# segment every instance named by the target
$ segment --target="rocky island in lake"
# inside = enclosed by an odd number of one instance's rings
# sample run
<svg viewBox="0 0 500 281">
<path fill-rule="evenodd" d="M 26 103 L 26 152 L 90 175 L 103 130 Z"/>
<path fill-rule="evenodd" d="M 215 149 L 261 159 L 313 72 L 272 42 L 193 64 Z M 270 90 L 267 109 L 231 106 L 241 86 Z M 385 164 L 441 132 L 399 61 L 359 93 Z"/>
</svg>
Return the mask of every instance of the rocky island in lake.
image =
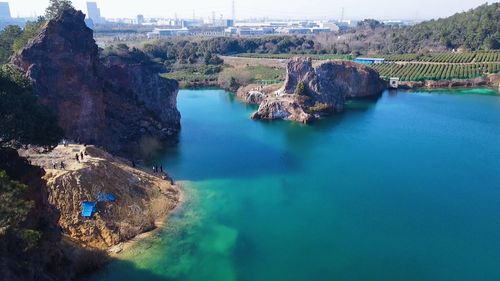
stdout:
<svg viewBox="0 0 500 281">
<path fill-rule="evenodd" d="M 259 104 L 259 109 L 252 115 L 252 119 L 282 119 L 305 123 L 308 123 L 324 115 L 343 111 L 347 99 L 374 97 L 381 94 L 383 90 L 387 88 L 387 83 L 381 79 L 376 71 L 366 66 L 350 62 L 338 61 L 332 61 L 324 62 L 313 68 L 312 58 L 298 57 L 288 61 L 286 79 L 282 88 L 266 94 L 263 87 L 256 86 L 238 90 L 238 96 L 251 103 Z"/>
</svg>

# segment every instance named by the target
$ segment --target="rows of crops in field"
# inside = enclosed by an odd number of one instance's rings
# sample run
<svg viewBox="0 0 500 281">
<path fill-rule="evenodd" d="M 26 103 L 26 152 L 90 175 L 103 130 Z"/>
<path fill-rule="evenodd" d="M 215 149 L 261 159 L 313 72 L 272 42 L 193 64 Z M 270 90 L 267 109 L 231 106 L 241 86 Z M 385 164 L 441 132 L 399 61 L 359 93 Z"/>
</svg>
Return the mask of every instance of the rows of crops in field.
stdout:
<svg viewBox="0 0 500 281">
<path fill-rule="evenodd" d="M 456 79 L 469 79 L 478 77 L 487 74 L 500 72 L 500 63 L 486 63 L 464 64 L 443 64 L 407 63 L 405 64 L 389 63 L 383 64 L 375 64 L 371 66 L 378 71 L 382 77 L 398 77 L 403 81 L 441 80 Z"/>
<path fill-rule="evenodd" d="M 402 54 L 386 55 L 378 56 L 386 59 L 386 61 L 414 61 L 425 62 L 448 63 L 461 63 L 484 62 L 500 62 L 500 51 L 487 51 L 483 52 L 456 53 L 443 53 L 421 54 Z"/>
</svg>

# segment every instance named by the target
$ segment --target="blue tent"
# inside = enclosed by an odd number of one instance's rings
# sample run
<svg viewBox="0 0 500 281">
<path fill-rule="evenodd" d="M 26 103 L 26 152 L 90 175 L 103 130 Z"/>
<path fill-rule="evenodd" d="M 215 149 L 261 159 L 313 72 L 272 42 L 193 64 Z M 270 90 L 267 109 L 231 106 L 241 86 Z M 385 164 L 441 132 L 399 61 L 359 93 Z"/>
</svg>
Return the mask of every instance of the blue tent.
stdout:
<svg viewBox="0 0 500 281">
<path fill-rule="evenodd" d="M 90 218 L 94 214 L 96 210 L 96 206 L 95 202 L 87 201 L 83 201 L 82 204 L 82 216 L 85 218 Z"/>
<path fill-rule="evenodd" d="M 97 201 L 102 202 L 114 202 L 116 200 L 115 196 L 111 193 L 99 193 L 97 197 Z"/>
</svg>

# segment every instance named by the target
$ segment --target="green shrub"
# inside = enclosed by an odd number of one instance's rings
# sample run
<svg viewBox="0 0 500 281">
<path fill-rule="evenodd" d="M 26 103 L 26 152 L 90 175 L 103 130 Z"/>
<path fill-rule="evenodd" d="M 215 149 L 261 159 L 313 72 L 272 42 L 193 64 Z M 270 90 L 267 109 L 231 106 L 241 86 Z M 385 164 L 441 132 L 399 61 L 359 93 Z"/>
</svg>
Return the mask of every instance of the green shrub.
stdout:
<svg viewBox="0 0 500 281">
<path fill-rule="evenodd" d="M 295 95 L 303 96 L 308 94 L 307 93 L 306 87 L 304 83 L 305 82 L 299 82 L 294 92 Z"/>
</svg>

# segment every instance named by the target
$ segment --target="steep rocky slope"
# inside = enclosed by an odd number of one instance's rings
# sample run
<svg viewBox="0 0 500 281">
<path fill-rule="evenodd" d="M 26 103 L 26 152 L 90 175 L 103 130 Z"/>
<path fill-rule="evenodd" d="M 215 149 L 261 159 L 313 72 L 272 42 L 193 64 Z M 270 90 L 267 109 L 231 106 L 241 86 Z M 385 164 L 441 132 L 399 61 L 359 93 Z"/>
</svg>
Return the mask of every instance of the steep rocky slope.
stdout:
<svg viewBox="0 0 500 281">
<path fill-rule="evenodd" d="M 242 89 L 237 95 L 244 100 L 259 101 L 259 110 L 251 116 L 255 119 L 283 119 L 306 123 L 310 122 L 324 114 L 343 111 L 346 99 L 361 98 L 379 95 L 386 87 L 386 82 L 381 79 L 376 71 L 363 65 L 350 62 L 330 61 L 322 63 L 314 68 L 310 58 L 297 57 L 289 61 L 287 68 L 287 76 L 284 86 L 276 92 L 270 94 L 254 89 L 250 90 Z"/>
<path fill-rule="evenodd" d="M 37 36 L 29 42 L 27 46 L 12 58 L 11 63 L 19 67 L 32 80 L 35 93 L 43 104 L 47 105 L 59 115 L 60 124 L 68 138 L 102 146 L 115 153 L 132 152 L 146 139 L 157 139 L 163 142 L 173 141 L 180 128 L 180 115 L 176 107 L 176 100 L 178 85 L 176 81 L 160 78 L 156 72 L 144 62 L 130 61 L 114 57 L 100 59 L 97 46 L 93 38 L 93 32 L 84 23 L 85 16 L 82 12 L 71 9 L 63 12 L 61 16 L 48 22 Z"/>
<path fill-rule="evenodd" d="M 166 174 L 160 173 L 153 175 L 130 166 L 131 163 L 125 162 L 93 146 L 73 145 L 59 146 L 49 153 L 40 153 L 32 149 L 21 152 L 35 164 L 44 168 L 46 172 L 43 178 L 47 181 L 48 193 L 48 200 L 60 213 L 59 223 L 63 233 L 82 245 L 105 249 L 128 240 L 141 233 L 155 228 L 155 221 L 164 218 L 179 202 L 179 190 L 170 180 Z M 81 214 L 83 201 L 92 201 L 97 203 L 97 211 L 91 219 L 84 219 Z M 99 195 L 111 194 L 117 199 L 112 202 L 98 202 Z M 75 155 L 84 153 L 83 160 L 77 161 Z M 64 162 L 64 169 L 59 165 Z"/>
</svg>

